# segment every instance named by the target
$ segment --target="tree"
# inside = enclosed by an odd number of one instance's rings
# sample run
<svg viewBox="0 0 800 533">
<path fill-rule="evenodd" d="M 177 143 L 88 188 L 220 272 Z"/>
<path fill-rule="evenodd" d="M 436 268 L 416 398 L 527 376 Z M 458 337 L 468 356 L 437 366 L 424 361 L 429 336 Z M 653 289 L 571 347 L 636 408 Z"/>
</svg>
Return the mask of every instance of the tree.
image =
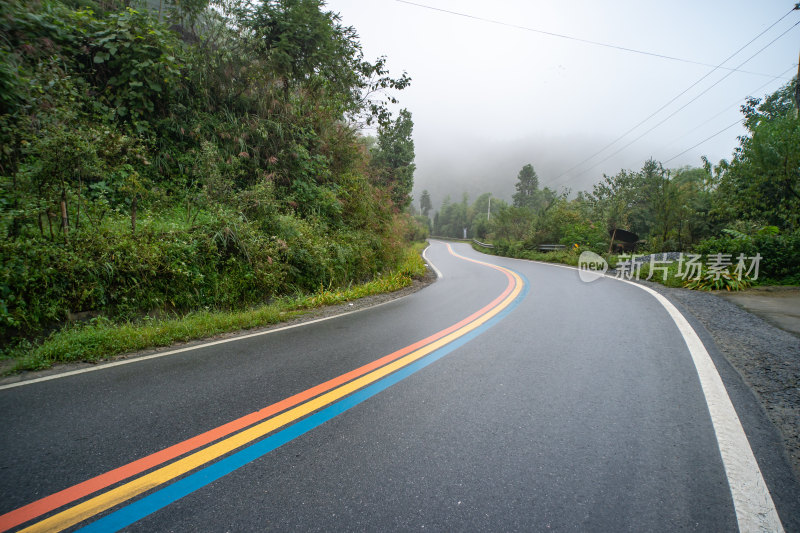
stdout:
<svg viewBox="0 0 800 533">
<path fill-rule="evenodd" d="M 468 217 L 467 219 L 468 206 L 466 192 L 462 197 L 462 201 L 458 203 L 452 203 L 449 196 L 446 197 L 438 214 L 438 222 L 439 234 L 443 236 L 458 238 L 462 238 L 464 228 L 468 227 Z"/>
<path fill-rule="evenodd" d="M 410 195 L 413 185 L 413 174 L 415 169 L 414 158 L 414 142 L 412 138 L 413 127 L 412 114 L 406 109 L 402 109 L 397 119 L 379 126 L 377 147 L 373 152 L 373 163 L 377 168 L 378 180 L 382 186 L 387 187 L 390 191 L 393 203 L 399 209 L 404 209 L 411 200 Z"/>
<path fill-rule="evenodd" d="M 623 229 L 627 227 L 631 209 L 632 185 L 635 176 L 622 169 L 617 175 L 613 176 L 604 175 L 602 182 L 595 184 L 590 200 L 598 219 L 603 221 L 612 239 L 608 246 L 610 254 L 614 236 L 617 229 Z"/>
<path fill-rule="evenodd" d="M 367 125 L 376 120 L 381 124 L 388 122 L 391 116 L 386 103 L 398 103 L 393 96 L 385 94 L 386 89 L 401 90 L 410 84 L 410 78 L 404 73 L 397 79 L 389 77 L 385 57 L 380 57 L 374 62 L 366 61 L 354 27 L 343 26 L 339 14 L 323 10 L 324 0 L 267 0 L 262 2 L 246 3 L 251 7 L 240 10 L 238 25 L 247 29 L 257 53 L 281 82 L 284 100 L 288 101 L 292 88 L 298 86 L 325 99 L 325 105 L 360 125 Z"/>
<path fill-rule="evenodd" d="M 534 208 L 536 203 L 538 187 L 538 177 L 532 165 L 527 163 L 520 171 L 517 178 L 517 182 L 515 186 L 517 191 L 513 196 L 513 203 L 514 207 L 521 207 Z"/>
<path fill-rule="evenodd" d="M 420 210 L 423 216 L 428 217 L 431 209 L 432 209 L 432 204 L 430 196 L 428 190 L 423 190 L 420 200 Z"/>
<path fill-rule="evenodd" d="M 304 81 L 316 74 L 327 77 L 338 85 L 349 88 L 355 84 L 353 66 L 361 56 L 361 51 L 353 28 L 340 26 L 338 14 L 323 11 L 324 3 L 320 0 L 268 0 L 256 4 L 252 11 L 246 14 L 244 20 L 255 39 L 256 45 L 267 61 L 271 70 L 277 74 L 282 81 L 284 96 L 288 99 L 291 85 L 297 82 Z"/>
<path fill-rule="evenodd" d="M 484 193 L 477 198 L 470 208 L 469 213 L 469 222 L 470 232 L 475 236 L 482 239 L 485 238 L 490 229 L 489 209 L 491 193 Z M 496 213 L 504 203 L 500 200 L 494 200 L 492 207 Z"/>
<path fill-rule="evenodd" d="M 718 212 L 725 213 L 730 220 L 744 219 L 777 226 L 783 229 L 792 230 L 800 227 L 800 121 L 794 117 L 793 86 L 791 82 L 763 100 L 751 98 L 742 109 L 749 134 L 741 137 L 740 142 L 729 165 L 718 165 L 719 185 L 714 194 Z"/>
<path fill-rule="evenodd" d="M 677 169 L 672 181 L 677 190 L 677 198 L 678 210 L 676 234 L 679 248 L 697 243 L 700 239 L 711 236 L 712 225 L 708 215 L 711 205 L 712 192 L 708 189 L 709 174 L 704 168 L 686 168 Z"/>
<path fill-rule="evenodd" d="M 504 239 L 514 241 L 523 241 L 531 228 L 533 221 L 530 209 L 512 206 L 507 208 L 498 209 L 492 220 L 492 226 L 494 230 L 494 234 L 497 239 Z"/>
</svg>

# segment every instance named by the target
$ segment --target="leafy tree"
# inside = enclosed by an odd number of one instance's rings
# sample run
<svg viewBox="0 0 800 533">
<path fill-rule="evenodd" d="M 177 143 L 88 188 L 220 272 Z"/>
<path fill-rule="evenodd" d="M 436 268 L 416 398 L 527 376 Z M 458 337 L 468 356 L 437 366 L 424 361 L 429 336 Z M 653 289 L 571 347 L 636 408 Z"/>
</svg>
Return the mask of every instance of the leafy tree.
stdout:
<svg viewBox="0 0 800 533">
<path fill-rule="evenodd" d="M 443 236 L 457 238 L 462 238 L 464 234 L 464 228 L 468 228 L 468 199 L 465 192 L 462 197 L 462 201 L 458 203 L 454 203 L 450 201 L 450 196 L 446 197 L 435 221 L 438 223 L 438 234 Z"/>
<path fill-rule="evenodd" d="M 719 165 L 720 177 L 715 197 L 719 212 L 728 212 L 728 218 L 741 218 L 760 221 L 789 230 L 800 227 L 800 120 L 794 118 L 793 81 L 772 94 L 762 102 L 752 97 L 742 109 L 749 134 L 741 137 L 740 142 L 729 165 Z"/>
<path fill-rule="evenodd" d="M 353 119 L 366 115 L 362 122 L 369 125 L 376 119 L 381 124 L 387 123 L 391 118 L 385 102 L 398 103 L 394 97 L 378 98 L 388 89 L 402 90 L 411 82 L 405 72 L 399 79 L 391 78 L 386 67 L 386 58 L 380 57 L 373 63 L 365 61 L 355 28 L 341 25 L 341 18 L 338 14 L 323 10 L 323 0 L 268 0 L 233 10 L 239 13 L 239 24 L 249 31 L 258 57 L 266 61 L 268 68 L 281 82 L 284 100 L 288 101 L 293 87 L 302 85 L 307 91 L 324 99 L 326 104 Z"/>
<path fill-rule="evenodd" d="M 707 171 L 702 168 L 688 168 L 677 169 L 672 181 L 677 190 L 677 204 L 676 237 L 678 249 L 682 249 L 712 235 L 714 226 L 709 214 L 712 204 L 712 193 L 709 187 L 710 177 Z"/>
<path fill-rule="evenodd" d="M 491 193 L 484 193 L 477 198 L 470 208 L 469 213 L 469 219 L 470 233 L 474 236 L 481 239 L 485 239 L 490 230 L 489 206 L 491 201 L 494 211 L 497 212 L 505 202 L 496 199 L 492 202 L 491 197 Z"/>
<path fill-rule="evenodd" d="M 603 181 L 595 185 L 590 198 L 597 218 L 602 221 L 606 228 L 613 237 L 617 229 L 627 229 L 632 203 L 632 184 L 634 177 L 628 171 L 622 170 L 617 174 L 613 176 L 603 175 Z M 611 250 L 611 243 L 609 243 L 609 253 Z"/>
<path fill-rule="evenodd" d="M 412 138 L 413 124 L 410 111 L 402 108 L 396 120 L 379 126 L 377 147 L 373 154 L 373 161 L 377 169 L 379 183 L 390 190 L 393 203 L 399 209 L 405 208 L 411 200 L 410 193 L 413 187 L 413 174 L 415 170 L 414 157 L 414 142 Z"/>
<path fill-rule="evenodd" d="M 181 66 L 177 58 L 179 45 L 175 34 L 167 30 L 147 13 L 141 13 L 130 9 L 121 13 L 110 15 L 90 37 L 87 42 L 91 55 L 92 70 L 91 83 L 100 90 L 104 100 L 114 115 L 124 120 L 131 119 L 140 131 L 150 127 L 144 118 L 156 112 L 160 115 L 165 114 L 170 100 L 178 89 L 181 77 Z"/>
<path fill-rule="evenodd" d="M 529 234 L 534 223 L 531 210 L 523 207 L 512 206 L 504 209 L 498 209 L 497 213 L 493 215 L 492 224 L 493 232 L 495 238 L 523 242 Z"/>
<path fill-rule="evenodd" d="M 338 16 L 322 10 L 324 3 L 320 0 L 269 0 L 255 4 L 245 12 L 244 22 L 253 35 L 258 50 L 267 60 L 270 70 L 280 77 L 287 100 L 292 84 L 304 81 L 317 74 L 339 77 L 352 75 L 352 69 L 341 63 L 351 60 L 358 50 L 354 30 L 340 26 Z M 345 81 L 346 86 L 352 84 Z"/>
</svg>

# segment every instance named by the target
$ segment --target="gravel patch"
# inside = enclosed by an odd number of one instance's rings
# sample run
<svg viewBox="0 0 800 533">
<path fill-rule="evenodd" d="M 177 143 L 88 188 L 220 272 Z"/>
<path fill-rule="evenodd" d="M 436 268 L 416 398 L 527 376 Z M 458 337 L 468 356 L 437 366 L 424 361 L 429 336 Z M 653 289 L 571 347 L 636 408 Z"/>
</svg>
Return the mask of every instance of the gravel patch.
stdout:
<svg viewBox="0 0 800 533">
<path fill-rule="evenodd" d="M 738 372 L 760 401 L 770 420 L 782 435 L 785 447 L 796 476 L 800 480 L 800 338 L 771 324 L 713 293 L 677 288 L 670 288 L 652 282 L 640 282 L 680 304 L 707 329 L 718 348 Z"/>
</svg>

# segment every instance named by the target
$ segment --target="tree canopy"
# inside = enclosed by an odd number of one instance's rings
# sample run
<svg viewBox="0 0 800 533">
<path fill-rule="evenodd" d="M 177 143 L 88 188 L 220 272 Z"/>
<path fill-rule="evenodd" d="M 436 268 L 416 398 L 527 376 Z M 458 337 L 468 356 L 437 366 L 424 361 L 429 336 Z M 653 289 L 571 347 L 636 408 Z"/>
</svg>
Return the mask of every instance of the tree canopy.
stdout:
<svg viewBox="0 0 800 533">
<path fill-rule="evenodd" d="M 527 163 L 521 169 L 517 177 L 517 182 L 515 185 L 516 191 L 513 197 L 513 205 L 516 207 L 521 207 L 534 208 L 537 202 L 537 194 L 539 191 L 539 186 L 538 177 L 532 165 Z"/>
</svg>

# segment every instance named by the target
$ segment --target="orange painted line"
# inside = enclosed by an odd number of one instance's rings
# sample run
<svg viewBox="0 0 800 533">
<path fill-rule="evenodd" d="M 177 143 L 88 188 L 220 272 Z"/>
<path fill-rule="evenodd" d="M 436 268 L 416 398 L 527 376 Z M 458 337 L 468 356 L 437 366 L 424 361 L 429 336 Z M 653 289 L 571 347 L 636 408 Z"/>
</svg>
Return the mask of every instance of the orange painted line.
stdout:
<svg viewBox="0 0 800 533">
<path fill-rule="evenodd" d="M 150 469 L 258 422 L 376 369 L 441 338 L 477 319 L 498 305 L 514 289 L 515 283 L 514 278 L 508 273 L 499 269 L 508 278 L 508 284 L 503 292 L 489 304 L 455 324 L 430 336 L 367 364 L 266 407 L 159 451 L 45 497 L 0 516 L 0 533 L 124 480 Z M 462 259 L 496 268 L 495 266 L 455 254 L 448 243 L 447 248 L 451 254 Z"/>
</svg>

